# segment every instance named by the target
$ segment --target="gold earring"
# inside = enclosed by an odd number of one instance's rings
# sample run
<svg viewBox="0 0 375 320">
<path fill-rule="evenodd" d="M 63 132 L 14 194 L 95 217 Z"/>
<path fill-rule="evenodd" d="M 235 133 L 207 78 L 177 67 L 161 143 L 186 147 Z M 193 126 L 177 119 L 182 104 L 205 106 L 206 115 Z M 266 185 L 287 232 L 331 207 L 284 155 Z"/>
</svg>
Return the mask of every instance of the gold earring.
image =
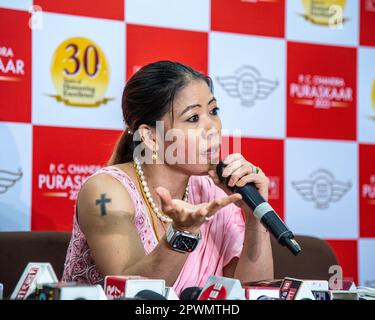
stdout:
<svg viewBox="0 0 375 320">
<path fill-rule="evenodd" d="M 152 158 L 153 161 L 156 161 L 158 159 L 158 155 L 157 155 L 156 151 L 153 151 Z"/>
</svg>

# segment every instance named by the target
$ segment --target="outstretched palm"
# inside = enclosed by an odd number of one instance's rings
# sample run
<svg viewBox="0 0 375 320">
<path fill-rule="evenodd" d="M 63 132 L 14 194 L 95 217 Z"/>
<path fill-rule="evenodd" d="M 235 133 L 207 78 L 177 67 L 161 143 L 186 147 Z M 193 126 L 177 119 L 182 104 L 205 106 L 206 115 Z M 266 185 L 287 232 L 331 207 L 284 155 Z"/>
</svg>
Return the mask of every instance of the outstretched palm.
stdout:
<svg viewBox="0 0 375 320">
<path fill-rule="evenodd" d="M 163 187 L 159 187 L 155 190 L 160 198 L 163 212 L 171 218 L 175 227 L 187 231 L 194 233 L 198 233 L 201 225 L 206 221 L 211 219 L 217 211 L 226 206 L 242 199 L 241 195 L 237 193 L 217 199 L 207 203 L 195 204 L 191 204 L 182 200 L 172 198 L 169 191 Z"/>
</svg>

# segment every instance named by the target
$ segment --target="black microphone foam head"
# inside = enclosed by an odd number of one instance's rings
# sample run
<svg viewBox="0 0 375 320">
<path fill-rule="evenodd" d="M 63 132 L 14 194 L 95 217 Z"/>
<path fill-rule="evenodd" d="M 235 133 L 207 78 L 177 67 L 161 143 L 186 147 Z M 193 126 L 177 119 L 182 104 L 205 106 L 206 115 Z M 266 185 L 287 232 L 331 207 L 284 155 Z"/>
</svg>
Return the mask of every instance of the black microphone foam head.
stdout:
<svg viewBox="0 0 375 320">
<path fill-rule="evenodd" d="M 143 300 L 167 300 L 164 296 L 154 291 L 150 290 L 140 290 L 135 296 L 135 298 L 139 298 Z"/>
<path fill-rule="evenodd" d="M 180 300 L 197 300 L 202 290 L 202 288 L 198 287 L 187 287 L 181 292 L 180 296 Z"/>
</svg>

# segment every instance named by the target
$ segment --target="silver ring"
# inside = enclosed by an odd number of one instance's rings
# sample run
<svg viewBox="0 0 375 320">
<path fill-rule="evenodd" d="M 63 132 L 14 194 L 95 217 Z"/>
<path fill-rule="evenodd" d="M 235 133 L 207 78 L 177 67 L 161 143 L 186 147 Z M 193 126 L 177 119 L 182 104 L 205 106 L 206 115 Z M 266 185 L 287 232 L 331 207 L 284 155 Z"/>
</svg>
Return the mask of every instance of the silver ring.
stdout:
<svg viewBox="0 0 375 320">
<path fill-rule="evenodd" d="M 205 217 L 205 221 L 209 221 L 213 219 L 214 216 L 213 215 L 209 217 Z"/>
<path fill-rule="evenodd" d="M 258 174 L 260 170 L 259 167 L 252 165 L 252 173 Z"/>
</svg>

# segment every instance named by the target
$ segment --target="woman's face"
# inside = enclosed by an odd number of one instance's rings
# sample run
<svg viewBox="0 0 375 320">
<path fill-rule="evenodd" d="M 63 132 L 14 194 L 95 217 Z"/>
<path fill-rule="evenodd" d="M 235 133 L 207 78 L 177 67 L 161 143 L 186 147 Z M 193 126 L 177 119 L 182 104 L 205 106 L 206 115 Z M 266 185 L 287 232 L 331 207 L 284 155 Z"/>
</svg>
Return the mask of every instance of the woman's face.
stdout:
<svg viewBox="0 0 375 320">
<path fill-rule="evenodd" d="M 164 159 L 165 163 L 171 165 L 192 175 L 206 174 L 210 168 L 211 163 L 217 164 L 219 157 L 222 125 L 218 113 L 219 109 L 215 98 L 209 88 L 206 82 L 202 80 L 194 80 L 179 91 L 175 98 L 173 105 L 173 119 L 171 111 L 163 117 L 165 134 L 164 149 Z"/>
</svg>

